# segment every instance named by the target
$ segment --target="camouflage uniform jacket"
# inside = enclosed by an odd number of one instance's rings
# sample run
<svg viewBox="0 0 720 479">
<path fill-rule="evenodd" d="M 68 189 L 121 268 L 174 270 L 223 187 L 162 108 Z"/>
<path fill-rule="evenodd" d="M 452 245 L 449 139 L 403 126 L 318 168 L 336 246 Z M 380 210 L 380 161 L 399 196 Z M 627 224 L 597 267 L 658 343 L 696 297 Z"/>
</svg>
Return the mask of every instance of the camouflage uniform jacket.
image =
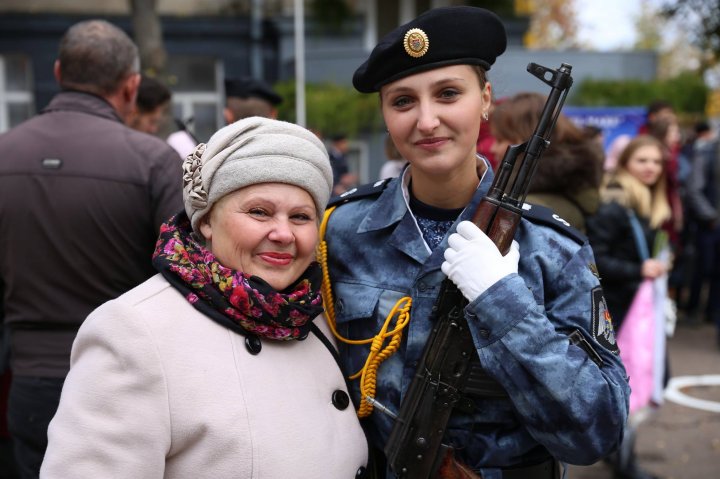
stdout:
<svg viewBox="0 0 720 479">
<path fill-rule="evenodd" d="M 625 370 L 619 358 L 598 278 L 594 273 L 593 251 L 582 235 L 557 222 L 560 229 L 523 218 L 515 236 L 520 246 L 519 274 L 507 275 L 464 309 L 482 366 L 508 394 L 503 398 L 476 398 L 476 413 L 465 417 L 456 414 L 451 420 L 448 433 L 462 460 L 488 478 L 497 477 L 500 468 L 538 463 L 552 456 L 561 461 L 574 464 L 590 464 L 614 450 L 621 439 L 628 412 L 629 388 Z M 376 400 L 395 412 L 413 376 L 431 327 L 429 319 L 444 276 L 440 269 L 447 240 L 459 221 L 469 219 L 492 182 L 492 171 L 485 174 L 472 200 L 435 251 L 429 252 L 407 203 L 408 168 L 402 177 L 375 183 L 376 194 L 347 196 L 331 215 L 325 237 L 328 244 L 328 260 L 338 332 L 351 340 L 375 336 L 393 305 L 403 296 L 412 296 L 411 320 L 405 331 L 401 348 L 379 367 Z M 368 433 L 373 444 L 383 450 L 394 420 L 376 409 L 371 415 Z M 368 347 L 339 343 L 341 361 L 348 375 L 360 370 L 367 357 Z M 602 368 L 582 349 L 570 343 L 567 335 L 578 329 L 602 359 Z M 358 381 L 352 381 L 354 400 L 359 401 Z"/>
</svg>

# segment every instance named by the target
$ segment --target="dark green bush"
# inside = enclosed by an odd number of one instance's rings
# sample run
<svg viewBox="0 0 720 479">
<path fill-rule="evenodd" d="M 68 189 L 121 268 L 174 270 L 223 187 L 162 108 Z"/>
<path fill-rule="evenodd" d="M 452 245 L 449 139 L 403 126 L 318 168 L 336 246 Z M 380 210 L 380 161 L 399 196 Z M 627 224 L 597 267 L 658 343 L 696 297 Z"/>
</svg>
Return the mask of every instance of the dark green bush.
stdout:
<svg viewBox="0 0 720 479">
<path fill-rule="evenodd" d="M 345 134 L 352 138 L 362 131 L 377 130 L 382 124 L 378 96 L 373 94 L 362 94 L 351 88 L 328 83 L 322 84 L 307 84 L 305 95 L 307 127 L 321 133 L 326 138 L 338 134 Z M 296 122 L 295 95 L 295 81 L 287 81 L 276 84 L 275 89 L 286 99 L 279 107 L 279 119 L 292 122 Z"/>
<path fill-rule="evenodd" d="M 685 72 L 671 79 L 646 82 L 635 80 L 616 81 L 588 79 L 574 87 L 568 103 L 577 106 L 645 106 L 654 100 L 661 99 L 669 101 L 678 112 L 691 114 L 704 112 L 709 91 L 700 75 L 690 72 Z"/>
</svg>

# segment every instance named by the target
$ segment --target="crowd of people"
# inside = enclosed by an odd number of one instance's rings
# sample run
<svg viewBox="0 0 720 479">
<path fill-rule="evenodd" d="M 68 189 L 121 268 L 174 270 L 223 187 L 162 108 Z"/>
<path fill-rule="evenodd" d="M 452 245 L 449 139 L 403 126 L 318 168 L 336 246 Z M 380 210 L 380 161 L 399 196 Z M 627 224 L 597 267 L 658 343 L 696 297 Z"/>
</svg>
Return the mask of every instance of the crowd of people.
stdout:
<svg viewBox="0 0 720 479">
<path fill-rule="evenodd" d="M 477 227 L 475 213 L 484 204 L 507 146 L 527 141 L 543 111 L 545 96 L 530 92 L 496 100 L 487 74 L 508 43 L 503 21 L 487 9 L 464 6 L 433 8 L 384 35 L 351 79 L 357 92 L 376 95 L 387 130 L 385 164 L 377 181 L 361 187 L 348 162 L 348 137 L 337 134 L 326 144 L 315 132 L 276 118 L 283 98 L 262 81 L 250 77 L 225 79 L 225 125 L 202 144 L 183 128 L 164 141 L 156 136 L 169 112 L 173 93 L 160 80 L 141 75 L 137 46 L 122 30 L 102 19 L 78 22 L 63 35 L 54 69 L 60 91 L 40 114 L 0 136 L 0 299 L 3 320 L 1 362 L 11 454 L 0 451 L 7 478 L 132 477 L 393 478 L 407 475 L 388 452 L 395 440 L 396 419 L 434 329 L 437 297 L 456 290 L 454 324 L 466 334 L 467 367 L 473 378 L 461 392 L 431 385 L 456 408 L 443 430 L 443 443 L 454 450 L 453 462 L 434 463 L 427 477 L 458 477 L 560 479 L 568 464 L 588 465 L 604 459 L 618 478 L 649 479 L 633 458 L 638 409 L 660 405 L 655 395 L 638 406 L 630 392 L 642 389 L 629 373 L 633 354 L 617 346 L 629 336 L 639 290 L 651 283 L 696 321 L 715 321 L 720 343 L 720 147 L 708 123 L 699 123 L 683 145 L 677 115 L 665 101 L 649 106 L 646 125 L 634 137 L 618 140 L 612 160 L 592 131 L 561 115 L 531 184 L 506 252 L 489 230 Z M 669 376 L 668 358 L 661 356 L 661 371 L 661 389 Z"/>
</svg>

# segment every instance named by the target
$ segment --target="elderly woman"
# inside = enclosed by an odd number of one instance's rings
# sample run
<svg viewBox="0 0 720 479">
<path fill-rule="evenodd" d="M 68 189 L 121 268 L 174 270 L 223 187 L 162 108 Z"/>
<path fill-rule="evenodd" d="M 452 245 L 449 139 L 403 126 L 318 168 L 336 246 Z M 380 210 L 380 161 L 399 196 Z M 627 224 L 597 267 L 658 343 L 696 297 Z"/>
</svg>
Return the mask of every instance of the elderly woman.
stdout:
<svg viewBox="0 0 720 479">
<path fill-rule="evenodd" d="M 40 477 L 77 478 L 124 477 L 141 478 L 193 478 L 204 477 L 273 478 L 362 477 L 367 459 L 367 444 L 336 361 L 334 348 L 322 332 L 321 274 L 315 259 L 319 220 L 332 188 L 332 172 L 324 144 L 305 128 L 284 122 L 254 117 L 225 126 L 184 161 L 184 211 L 163 225 L 153 261 L 160 274 L 95 310 L 83 324 L 73 346 L 71 370 L 65 383 L 59 408 L 48 430 L 49 444 Z"/>
</svg>

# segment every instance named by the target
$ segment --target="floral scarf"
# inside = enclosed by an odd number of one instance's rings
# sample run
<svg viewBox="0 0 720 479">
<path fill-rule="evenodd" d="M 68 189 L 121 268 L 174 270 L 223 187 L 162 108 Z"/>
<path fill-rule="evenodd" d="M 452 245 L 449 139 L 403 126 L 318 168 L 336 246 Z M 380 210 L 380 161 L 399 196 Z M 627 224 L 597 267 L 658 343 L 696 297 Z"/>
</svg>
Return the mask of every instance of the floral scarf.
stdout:
<svg viewBox="0 0 720 479">
<path fill-rule="evenodd" d="M 196 238 L 186 215 L 183 211 L 161 226 L 160 234 L 153 257 L 153 265 L 194 307 L 213 319 L 243 334 L 249 332 L 262 337 L 278 340 L 304 339 L 309 332 L 313 319 L 323 311 L 320 289 L 322 275 L 318 263 L 312 263 L 297 282 L 280 293 L 257 276 L 251 276 L 223 266 L 216 259 Z"/>
</svg>

